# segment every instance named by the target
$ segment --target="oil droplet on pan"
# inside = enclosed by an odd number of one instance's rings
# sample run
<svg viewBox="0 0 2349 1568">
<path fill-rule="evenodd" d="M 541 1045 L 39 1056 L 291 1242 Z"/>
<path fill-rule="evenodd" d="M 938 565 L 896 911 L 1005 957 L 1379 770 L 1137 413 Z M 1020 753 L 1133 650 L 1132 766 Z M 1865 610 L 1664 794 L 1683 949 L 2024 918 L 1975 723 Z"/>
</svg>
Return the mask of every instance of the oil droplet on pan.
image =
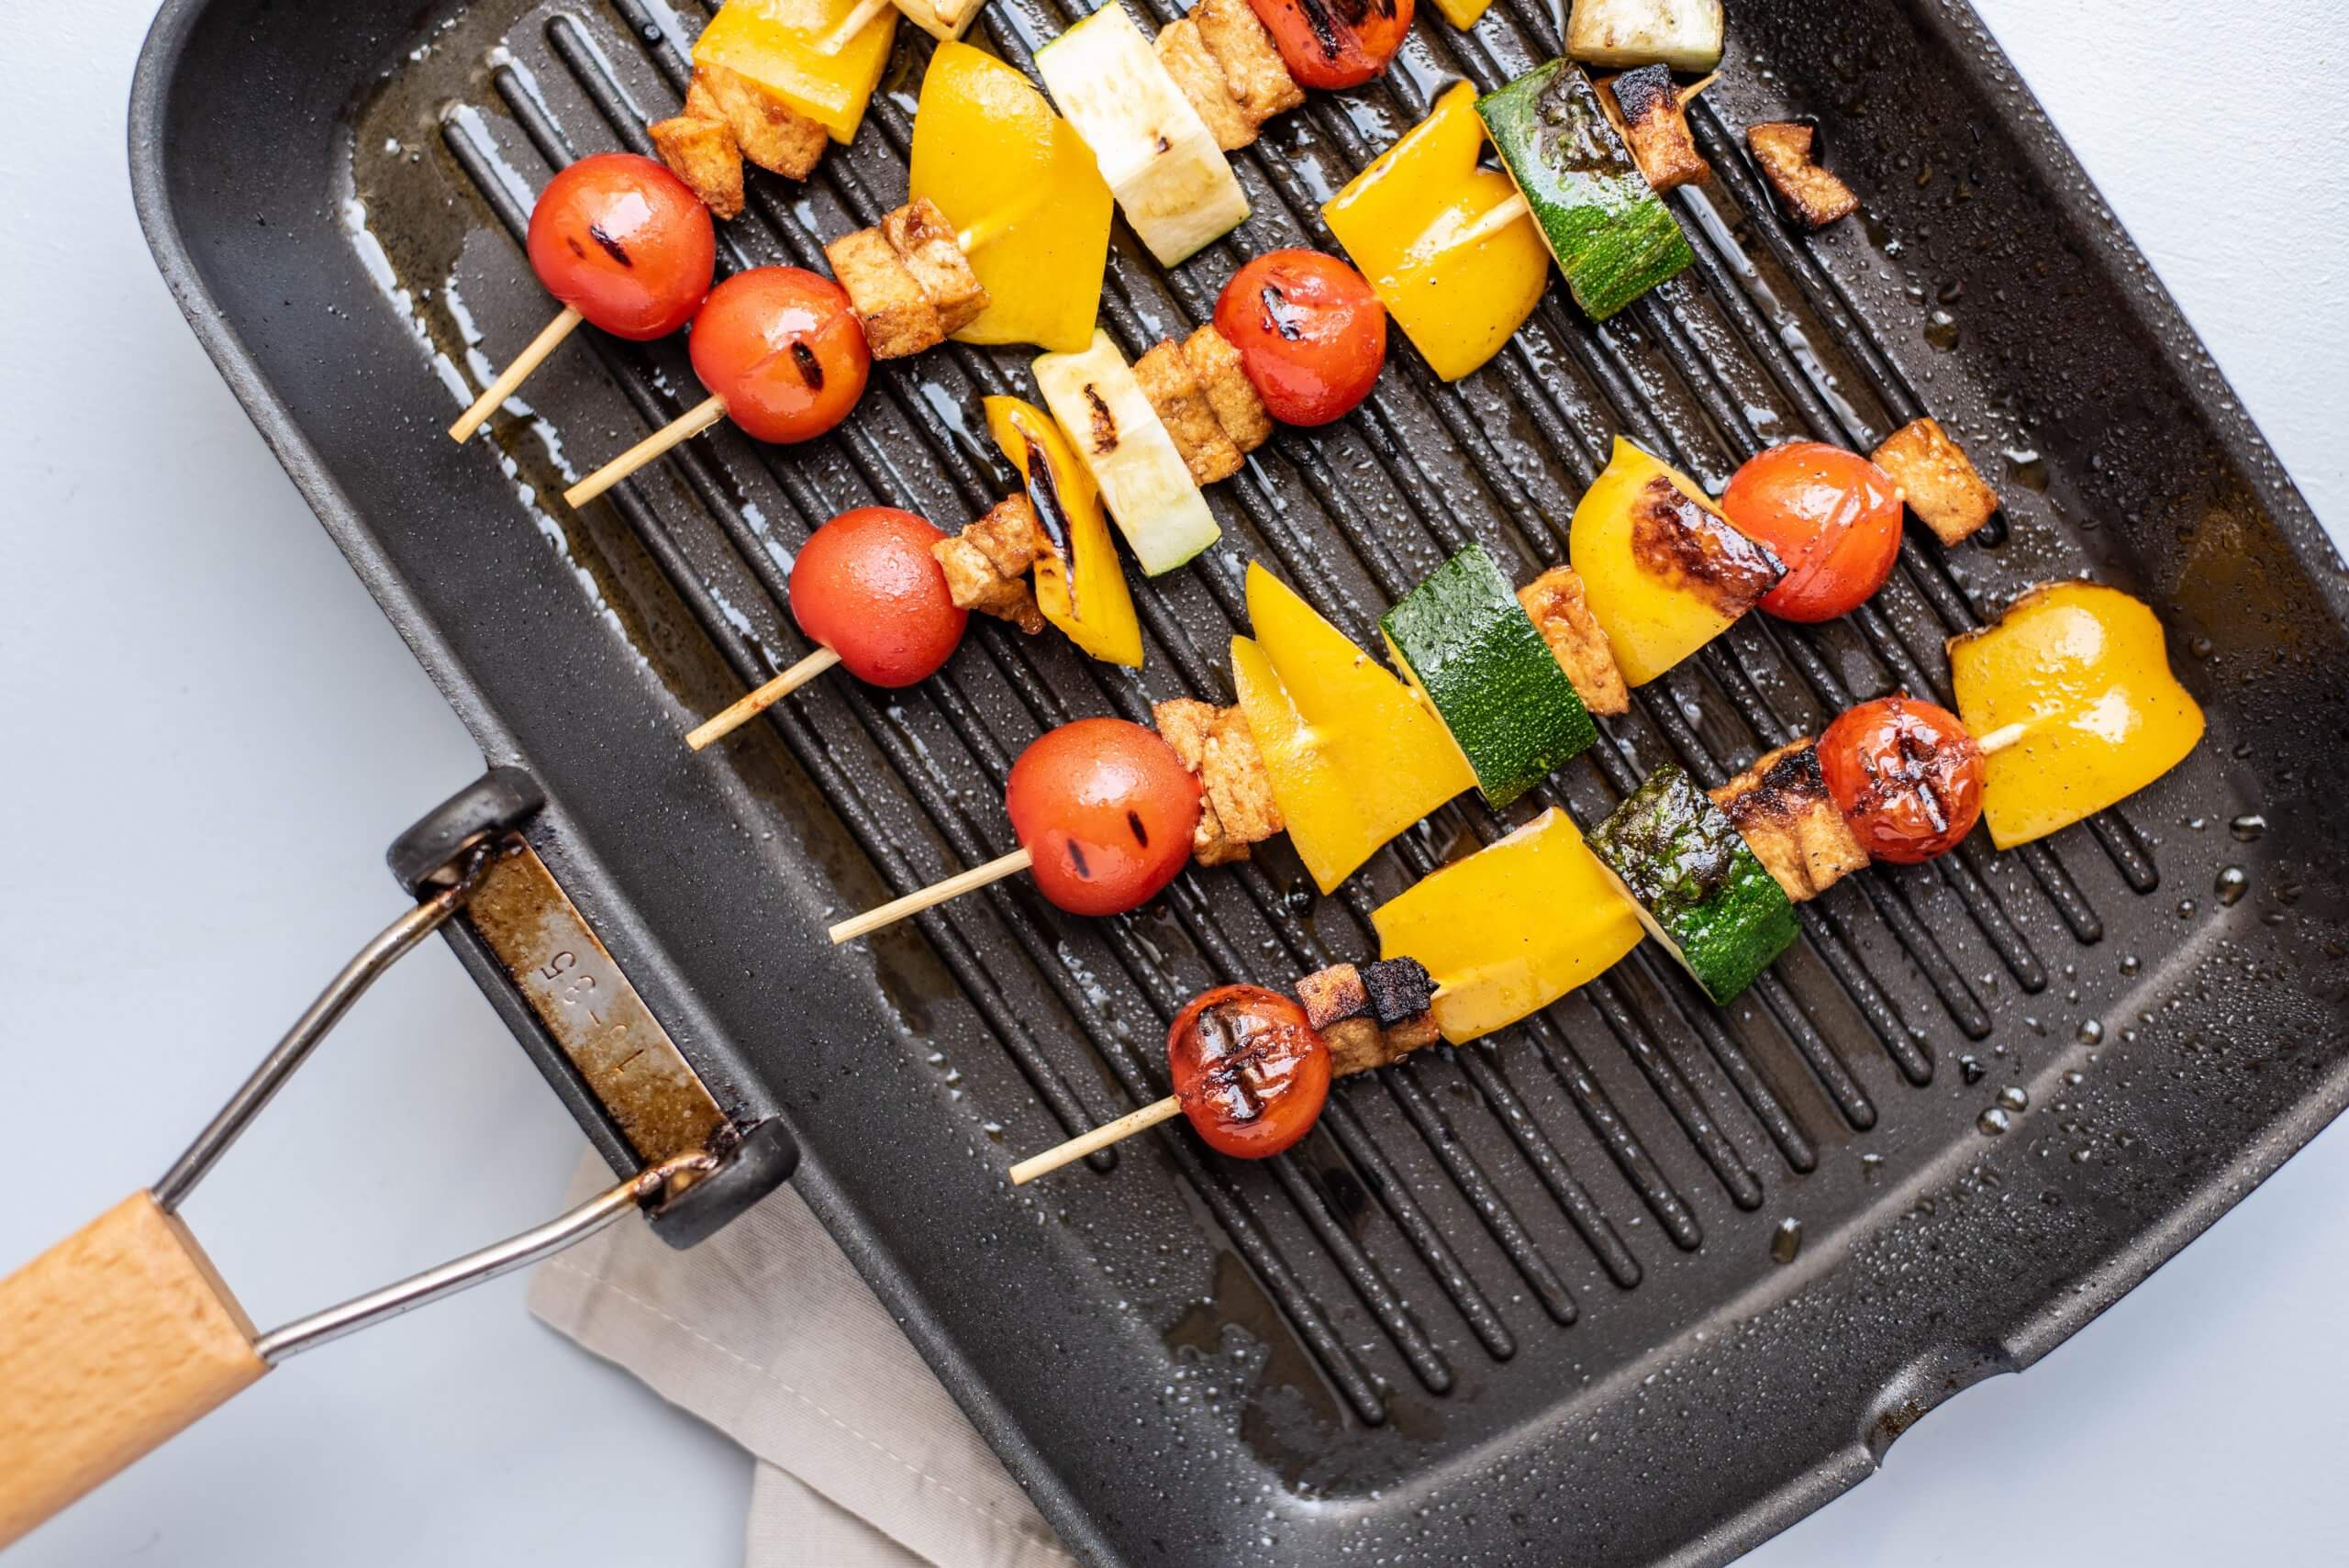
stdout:
<svg viewBox="0 0 2349 1568">
<path fill-rule="evenodd" d="M 1774 1262 L 1782 1265 L 1791 1263 L 1798 1254 L 1803 1241 L 1803 1229 L 1800 1220 L 1791 1217 L 1782 1220 L 1775 1229 L 1772 1234 L 1770 1251 Z"/>
</svg>

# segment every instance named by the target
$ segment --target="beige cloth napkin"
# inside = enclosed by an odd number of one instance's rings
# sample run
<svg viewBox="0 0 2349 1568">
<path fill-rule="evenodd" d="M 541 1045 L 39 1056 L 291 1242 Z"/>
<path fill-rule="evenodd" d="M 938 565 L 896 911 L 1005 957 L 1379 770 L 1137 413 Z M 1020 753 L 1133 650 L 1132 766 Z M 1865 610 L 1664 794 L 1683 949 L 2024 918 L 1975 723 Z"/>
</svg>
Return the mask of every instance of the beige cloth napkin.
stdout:
<svg viewBox="0 0 2349 1568">
<path fill-rule="evenodd" d="M 757 1460 L 746 1555 L 747 1568 L 1070 1568 L 1072 1558 L 801 1200 L 787 1185 L 710 1240 L 685 1252 L 667 1248 L 643 1224 L 625 1221 L 539 1267 L 529 1294 L 529 1307 L 540 1319 L 740 1442 Z M 592 1155 L 573 1180 L 574 1200 L 609 1184 L 607 1170 Z"/>
</svg>

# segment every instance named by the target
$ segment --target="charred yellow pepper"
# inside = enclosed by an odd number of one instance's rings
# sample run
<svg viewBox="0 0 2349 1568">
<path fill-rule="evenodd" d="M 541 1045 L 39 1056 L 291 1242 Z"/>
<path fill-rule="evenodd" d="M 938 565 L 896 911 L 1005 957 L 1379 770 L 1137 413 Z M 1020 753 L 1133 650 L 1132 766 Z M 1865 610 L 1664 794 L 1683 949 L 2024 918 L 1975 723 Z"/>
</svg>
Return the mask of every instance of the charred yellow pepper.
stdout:
<svg viewBox="0 0 2349 1568">
<path fill-rule="evenodd" d="M 1570 526 L 1570 560 L 1583 582 L 1590 611 L 1607 634 L 1624 681 L 1635 687 L 1659 677 L 1727 628 L 1777 581 L 1783 571 L 1766 550 L 1738 534 L 1693 482 L 1619 436 L 1609 464 L 1578 503 Z"/>
<path fill-rule="evenodd" d="M 1983 814 L 1995 844 L 2002 850 L 2043 837 L 2136 793 L 2182 761 L 2204 733 L 2204 715 L 2170 670 L 2161 625 L 2145 605 L 2114 588 L 2060 581 L 2028 591 L 1994 625 L 1951 639 L 1948 649 L 1959 715 L 1987 749 Z"/>
<path fill-rule="evenodd" d="M 1322 892 L 1331 891 L 1391 838 L 1474 784 L 1474 775 L 1434 715 L 1400 680 L 1350 640 L 1261 566 L 1251 563 L 1246 593 L 1253 636 L 1233 639 L 1232 658 L 1237 695 L 1257 743 L 1291 840 Z"/>
<path fill-rule="evenodd" d="M 1508 175 L 1476 167 L 1485 139 L 1473 86 L 1463 82 L 1442 95 L 1430 117 L 1378 157 L 1322 208 L 1326 220 L 1395 319 L 1442 379 L 1453 381 L 1473 372 L 1497 353 L 1533 311 L 1548 278 L 1551 257 L 1530 216 L 1489 228 L 1479 227 L 1486 215 L 1517 198 Z"/>
<path fill-rule="evenodd" d="M 923 80 L 910 155 L 909 199 L 930 198 L 964 233 L 972 266 L 991 297 L 988 307 L 954 337 L 978 344 L 1032 343 L 1055 351 L 1081 352 L 1091 340 L 1103 279 L 1113 202 L 1090 150 L 1021 72 L 968 45 L 952 41 L 937 47 Z"/>
<path fill-rule="evenodd" d="M 746 75 L 827 128 L 833 141 L 851 142 L 888 59 L 897 11 L 885 6 L 852 31 L 843 30 L 859 11 L 861 0 L 728 0 L 706 28 L 692 51 L 695 62 L 722 65 Z"/>
<path fill-rule="evenodd" d="M 1438 985 L 1432 1011 L 1444 1038 L 1455 1043 L 1466 1042 L 1531 1015 L 1609 969 L 1638 944 L 1644 933 L 1634 908 L 1586 845 L 1574 819 L 1553 807 L 1508 837 L 1429 876 L 1374 913 L 1383 957 L 1412 956 L 1425 964 Z"/>
<path fill-rule="evenodd" d="M 998 447 L 1020 472 L 1032 504 L 1059 552 L 1034 567 L 1034 592 L 1042 615 L 1082 651 L 1097 660 L 1138 668 L 1144 662 L 1141 629 L 1097 488 L 1050 415 L 1020 399 L 995 395 L 983 399 L 989 429 Z"/>
</svg>

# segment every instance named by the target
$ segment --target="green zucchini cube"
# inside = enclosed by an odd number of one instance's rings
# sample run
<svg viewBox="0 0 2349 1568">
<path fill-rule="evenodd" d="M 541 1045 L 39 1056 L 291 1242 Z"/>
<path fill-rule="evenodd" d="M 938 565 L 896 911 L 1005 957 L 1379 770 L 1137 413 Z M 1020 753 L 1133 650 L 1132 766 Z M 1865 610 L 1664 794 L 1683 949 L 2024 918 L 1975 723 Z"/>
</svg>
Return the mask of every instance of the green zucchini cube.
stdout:
<svg viewBox="0 0 2349 1568">
<path fill-rule="evenodd" d="M 1591 851 L 1628 893 L 1648 931 L 1667 948 L 1716 1005 L 1727 1005 L 1797 938 L 1798 928 L 1791 902 L 1727 817 L 1680 767 L 1668 765 L 1657 771 L 1587 837 Z"/>
<path fill-rule="evenodd" d="M 1577 303 L 1593 320 L 1604 320 L 1694 262 L 1693 250 L 1676 221 L 1645 178 L 1600 105 L 1595 86 L 1579 66 L 1562 59 L 1548 62 L 1479 99 L 1475 106 L 1505 166 L 1525 198 Z"/>
<path fill-rule="evenodd" d="M 1481 545 L 1471 545 L 1444 564 L 1389 611 L 1380 622 L 1394 661 L 1431 705 L 1472 769 L 1483 794 L 1496 809 L 1508 805 L 1597 740 L 1596 727 L 1578 694 L 1523 608 L 1499 565 Z"/>
</svg>

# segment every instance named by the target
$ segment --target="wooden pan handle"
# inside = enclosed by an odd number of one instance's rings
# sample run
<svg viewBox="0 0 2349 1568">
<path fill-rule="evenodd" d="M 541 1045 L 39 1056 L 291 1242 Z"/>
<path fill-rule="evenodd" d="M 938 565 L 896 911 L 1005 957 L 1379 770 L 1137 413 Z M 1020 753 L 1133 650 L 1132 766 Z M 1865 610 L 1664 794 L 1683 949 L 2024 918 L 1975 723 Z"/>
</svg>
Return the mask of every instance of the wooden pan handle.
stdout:
<svg viewBox="0 0 2349 1568">
<path fill-rule="evenodd" d="M 253 1351 L 253 1327 L 186 1228 L 142 1190 L 0 1283 L 0 1549 L 257 1380 L 269 1368 Z"/>
</svg>

